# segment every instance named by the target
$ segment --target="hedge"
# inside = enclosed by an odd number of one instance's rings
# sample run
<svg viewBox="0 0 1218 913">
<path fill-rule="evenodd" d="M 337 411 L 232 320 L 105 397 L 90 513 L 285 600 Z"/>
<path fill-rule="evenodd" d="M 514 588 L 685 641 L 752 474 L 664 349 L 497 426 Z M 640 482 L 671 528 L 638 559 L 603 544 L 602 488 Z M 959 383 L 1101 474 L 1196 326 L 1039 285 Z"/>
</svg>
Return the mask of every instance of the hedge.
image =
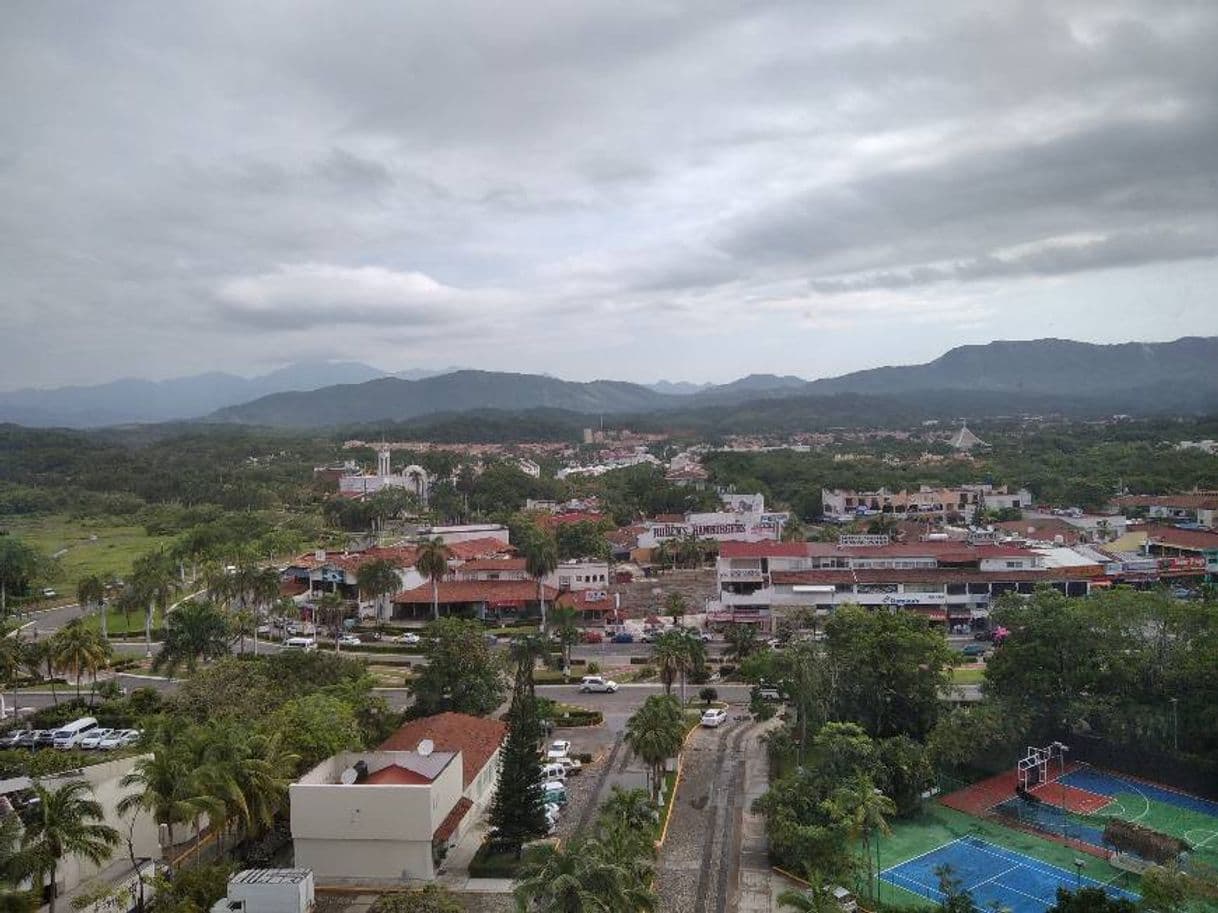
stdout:
<svg viewBox="0 0 1218 913">
<path fill-rule="evenodd" d="M 604 721 L 603 712 L 595 710 L 578 709 L 555 715 L 553 721 L 557 727 L 572 728 L 600 725 Z"/>
<path fill-rule="evenodd" d="M 538 848 L 526 848 L 519 859 L 514 851 L 510 849 L 503 851 L 491 842 L 487 841 L 481 845 L 468 865 L 468 871 L 471 878 L 484 878 L 507 879 L 514 878 L 518 870 L 538 852 Z"/>
</svg>

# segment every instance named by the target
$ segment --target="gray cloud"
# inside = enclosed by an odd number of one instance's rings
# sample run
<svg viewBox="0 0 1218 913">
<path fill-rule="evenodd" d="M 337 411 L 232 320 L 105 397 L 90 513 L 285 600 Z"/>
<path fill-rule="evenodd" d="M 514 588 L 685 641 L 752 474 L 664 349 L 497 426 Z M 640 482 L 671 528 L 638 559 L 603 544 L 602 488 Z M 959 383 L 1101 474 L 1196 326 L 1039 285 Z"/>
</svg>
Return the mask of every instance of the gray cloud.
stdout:
<svg viewBox="0 0 1218 913">
<path fill-rule="evenodd" d="M 391 367 L 456 364 L 589 376 L 727 378 L 758 370 L 809 374 L 932 357 L 950 343 L 1016 336 L 1165 336 L 1218 332 L 1218 311 L 1207 296 L 1218 275 L 1218 56 L 1218 8 L 1200 0 L 1071 0 L 850 4 L 707 2 L 519 3 L 503 13 L 473 2 L 180 3 L 170 17 L 152 0 L 82 6 L 71 18 L 48 4 L 15 3 L 0 20 L 0 294 L 8 336 L 26 341 L 0 367 L 0 387 L 221 368 L 254 371 L 314 350 L 360 358 Z"/>
</svg>

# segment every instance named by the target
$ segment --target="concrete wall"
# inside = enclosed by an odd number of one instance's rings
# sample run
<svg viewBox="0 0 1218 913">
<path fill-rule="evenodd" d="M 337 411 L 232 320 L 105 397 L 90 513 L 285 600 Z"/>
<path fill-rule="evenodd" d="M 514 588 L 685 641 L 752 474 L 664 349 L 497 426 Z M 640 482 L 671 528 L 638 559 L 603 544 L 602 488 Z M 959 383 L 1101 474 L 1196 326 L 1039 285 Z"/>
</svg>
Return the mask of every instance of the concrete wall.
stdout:
<svg viewBox="0 0 1218 913">
<path fill-rule="evenodd" d="M 126 840 L 131 834 L 137 859 L 159 859 L 161 854 L 156 825 L 147 812 L 135 812 L 121 817 L 117 810 L 118 801 L 135 790 L 122 788 L 120 782 L 135 766 L 138 757 L 127 757 L 83 768 L 78 774 L 45 778 L 42 783 L 49 788 L 55 789 L 72 779 L 84 779 L 93 788 L 93 797 L 103 808 L 103 823 L 118 830 L 122 842 L 115 848 L 111 859 L 99 866 L 78 857 L 67 857 L 60 863 L 57 875 L 61 893 L 72 890 L 95 876 L 110 864 L 127 858 Z"/>
<path fill-rule="evenodd" d="M 349 785 L 332 782 L 303 782 L 316 777 L 317 769 L 290 787 L 290 814 L 296 867 L 312 869 L 320 880 L 341 878 L 379 880 L 432 878 L 431 843 L 433 833 L 462 796 L 462 763 L 457 753 L 429 785 Z M 339 756 L 334 766 L 340 770 L 347 765 L 345 756 Z"/>
</svg>

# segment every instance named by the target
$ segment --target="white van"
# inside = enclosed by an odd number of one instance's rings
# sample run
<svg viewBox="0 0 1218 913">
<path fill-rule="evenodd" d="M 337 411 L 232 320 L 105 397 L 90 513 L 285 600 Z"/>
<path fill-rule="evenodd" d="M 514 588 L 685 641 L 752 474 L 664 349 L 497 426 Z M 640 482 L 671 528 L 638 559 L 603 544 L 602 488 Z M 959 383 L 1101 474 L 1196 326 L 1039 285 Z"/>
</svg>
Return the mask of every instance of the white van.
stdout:
<svg viewBox="0 0 1218 913">
<path fill-rule="evenodd" d="M 567 774 L 567 769 L 566 765 L 555 763 L 551 763 L 541 766 L 541 776 L 543 781 L 550 780 L 558 780 L 565 781 Z"/>
<path fill-rule="evenodd" d="M 91 717 L 82 717 L 54 731 L 52 735 L 52 744 L 54 748 L 65 750 L 76 748 L 81 740 L 87 733 L 96 728 L 98 724 L 96 719 Z"/>
<path fill-rule="evenodd" d="M 312 637 L 297 636 L 288 638 L 283 644 L 284 650 L 298 650 L 306 652 L 316 651 L 317 647 L 316 639 Z"/>
</svg>

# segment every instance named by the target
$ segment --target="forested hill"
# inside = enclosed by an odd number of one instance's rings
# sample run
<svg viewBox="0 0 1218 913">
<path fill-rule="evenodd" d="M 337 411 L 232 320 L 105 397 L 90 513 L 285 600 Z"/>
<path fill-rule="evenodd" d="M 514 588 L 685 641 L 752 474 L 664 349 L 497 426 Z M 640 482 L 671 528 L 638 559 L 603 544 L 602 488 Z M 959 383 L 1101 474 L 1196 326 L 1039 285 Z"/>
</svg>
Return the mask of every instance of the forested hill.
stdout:
<svg viewBox="0 0 1218 913">
<path fill-rule="evenodd" d="M 988 344 L 956 347 L 928 364 L 866 370 L 808 383 L 801 392 L 815 394 L 857 393 L 902 394 L 917 390 L 964 390 L 1111 398 L 1119 391 L 1145 391 L 1151 388 L 1165 394 L 1202 392 L 1212 398 L 1218 396 L 1218 337 L 1187 337 L 1171 342 L 1100 345 L 1056 339 L 1028 341 L 996 341 Z M 1137 403 L 1146 398 L 1140 394 L 1129 397 Z"/>
<path fill-rule="evenodd" d="M 317 427 L 399 421 L 485 409 L 515 412 L 544 409 L 596 415 L 655 415 L 655 421 L 674 425 L 747 427 L 760 430 L 811 417 L 838 425 L 892 413 L 924 417 L 979 416 L 1034 412 L 1058 412 L 1083 416 L 1117 412 L 1140 414 L 1192 414 L 1218 411 L 1218 338 L 1189 338 L 1167 343 L 1088 344 L 1052 339 L 959 347 L 924 365 L 880 368 L 813 382 L 762 374 L 688 395 L 669 395 L 637 384 L 609 381 L 578 383 L 534 375 L 465 371 L 414 381 L 390 378 L 299 393 L 281 393 L 214 413 L 213 420 L 284 427 Z M 842 414 L 856 407 L 866 412 Z"/>
<path fill-rule="evenodd" d="M 334 386 L 309 392 L 284 393 L 268 396 L 243 405 L 220 410 L 211 417 L 218 421 L 247 423 L 271 426 L 330 426 L 382 420 L 403 420 L 436 413 L 489 409 L 516 411 L 538 408 L 560 409 L 589 414 L 653 411 L 690 398 L 664 395 L 640 385 L 615 381 L 571 382 L 543 376 L 479 371 L 461 371 L 416 381 L 384 378 L 361 384 Z"/>
</svg>

